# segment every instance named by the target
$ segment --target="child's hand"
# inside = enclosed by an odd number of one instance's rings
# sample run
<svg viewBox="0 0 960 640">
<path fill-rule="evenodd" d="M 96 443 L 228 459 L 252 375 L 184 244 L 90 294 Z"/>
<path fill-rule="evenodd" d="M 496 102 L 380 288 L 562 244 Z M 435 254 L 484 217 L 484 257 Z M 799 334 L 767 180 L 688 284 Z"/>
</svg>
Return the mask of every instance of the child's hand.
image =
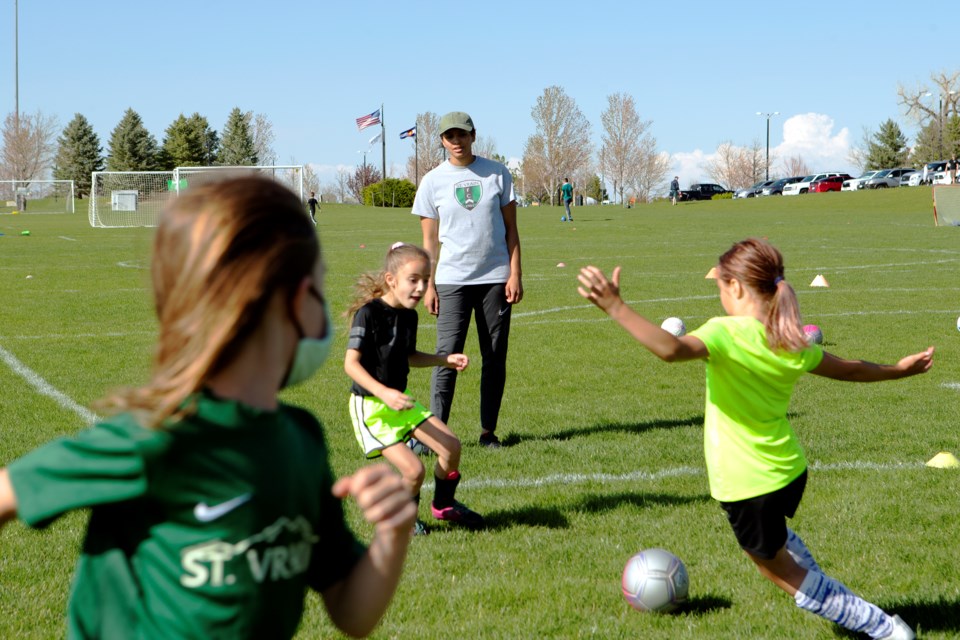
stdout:
<svg viewBox="0 0 960 640">
<path fill-rule="evenodd" d="M 933 361 L 934 347 L 932 346 L 925 351 L 905 357 L 898 361 L 897 366 L 904 374 L 905 377 L 927 372 L 932 367 Z"/>
<path fill-rule="evenodd" d="M 458 371 L 462 371 L 469 366 L 469 357 L 463 354 L 451 354 L 446 357 L 446 368 L 456 369 Z"/>
<path fill-rule="evenodd" d="M 405 411 L 408 409 L 413 409 L 413 399 L 402 391 L 395 389 L 388 389 L 379 396 L 383 403 L 395 411 Z"/>
<path fill-rule="evenodd" d="M 601 270 L 591 265 L 581 269 L 578 279 L 582 286 L 578 286 L 578 293 L 609 314 L 618 306 L 623 304 L 620 294 L 619 281 L 621 268 L 619 266 L 614 269 L 612 276 L 612 280 L 608 280 Z"/>
<path fill-rule="evenodd" d="M 332 488 L 333 495 L 342 499 L 349 495 L 355 499 L 368 522 L 374 525 L 379 533 L 388 530 L 410 531 L 417 516 L 417 510 L 408 489 L 404 487 L 400 476 L 387 465 L 380 463 L 363 467 L 351 475 L 340 478 Z"/>
</svg>

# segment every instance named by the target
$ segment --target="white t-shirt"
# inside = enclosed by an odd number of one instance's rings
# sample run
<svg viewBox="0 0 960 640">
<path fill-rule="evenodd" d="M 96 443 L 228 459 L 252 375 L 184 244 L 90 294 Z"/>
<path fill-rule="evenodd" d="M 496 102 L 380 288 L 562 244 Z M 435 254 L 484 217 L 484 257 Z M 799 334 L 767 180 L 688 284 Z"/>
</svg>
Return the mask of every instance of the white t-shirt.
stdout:
<svg viewBox="0 0 960 640">
<path fill-rule="evenodd" d="M 506 282 L 510 275 L 510 259 L 506 241 L 506 230 L 501 209 L 515 199 L 511 175 L 503 164 L 476 155 L 474 162 L 465 167 L 454 165 L 446 161 L 426 174 L 417 191 L 412 211 L 415 216 L 439 220 L 439 240 L 441 244 L 435 280 L 435 284 L 486 284 Z"/>
</svg>

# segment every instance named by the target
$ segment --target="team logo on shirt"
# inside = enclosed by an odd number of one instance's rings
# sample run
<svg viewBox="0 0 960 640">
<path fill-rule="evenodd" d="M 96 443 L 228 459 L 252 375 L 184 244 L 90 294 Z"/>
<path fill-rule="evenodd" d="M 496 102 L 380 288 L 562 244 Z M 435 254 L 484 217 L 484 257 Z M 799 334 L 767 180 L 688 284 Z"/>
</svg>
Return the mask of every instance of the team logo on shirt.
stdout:
<svg viewBox="0 0 960 640">
<path fill-rule="evenodd" d="M 482 189 L 481 182 L 477 180 L 468 180 L 454 184 L 455 196 L 457 200 L 463 207 L 469 211 L 473 210 L 482 196 Z"/>
</svg>

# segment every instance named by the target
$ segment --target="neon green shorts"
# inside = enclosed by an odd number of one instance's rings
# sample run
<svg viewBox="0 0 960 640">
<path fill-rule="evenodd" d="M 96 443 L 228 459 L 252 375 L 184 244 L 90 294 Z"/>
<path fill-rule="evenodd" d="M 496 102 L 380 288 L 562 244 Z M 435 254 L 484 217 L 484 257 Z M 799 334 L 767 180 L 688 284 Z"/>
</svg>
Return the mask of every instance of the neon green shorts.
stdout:
<svg viewBox="0 0 960 640">
<path fill-rule="evenodd" d="M 380 458 L 382 449 L 409 440 L 414 429 L 434 415 L 416 400 L 412 409 L 399 411 L 391 409 L 375 396 L 359 396 L 351 393 L 349 404 L 349 410 L 356 438 L 367 458 Z"/>
</svg>

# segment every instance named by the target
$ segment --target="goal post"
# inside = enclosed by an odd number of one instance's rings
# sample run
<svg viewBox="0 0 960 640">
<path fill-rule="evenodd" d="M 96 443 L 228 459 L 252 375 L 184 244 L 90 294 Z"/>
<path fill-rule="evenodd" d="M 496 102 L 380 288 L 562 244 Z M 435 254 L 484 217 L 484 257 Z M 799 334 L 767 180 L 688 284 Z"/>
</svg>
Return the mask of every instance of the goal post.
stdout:
<svg viewBox="0 0 960 640">
<path fill-rule="evenodd" d="M 960 226 L 960 185 L 935 185 L 933 188 L 933 197 L 934 219 L 936 226 Z"/>
<path fill-rule="evenodd" d="M 235 166 L 179 167 L 171 171 L 114 172 L 93 172 L 88 212 L 90 225 L 94 227 L 156 227 L 166 202 L 192 187 L 231 177 L 253 174 L 265 176 L 283 183 L 293 190 L 304 203 L 303 165 L 287 165 L 283 166 Z"/>
<path fill-rule="evenodd" d="M 40 214 L 61 213 L 75 213 L 75 186 L 73 180 L 0 180 L 0 213 L 36 213 Z"/>
</svg>

